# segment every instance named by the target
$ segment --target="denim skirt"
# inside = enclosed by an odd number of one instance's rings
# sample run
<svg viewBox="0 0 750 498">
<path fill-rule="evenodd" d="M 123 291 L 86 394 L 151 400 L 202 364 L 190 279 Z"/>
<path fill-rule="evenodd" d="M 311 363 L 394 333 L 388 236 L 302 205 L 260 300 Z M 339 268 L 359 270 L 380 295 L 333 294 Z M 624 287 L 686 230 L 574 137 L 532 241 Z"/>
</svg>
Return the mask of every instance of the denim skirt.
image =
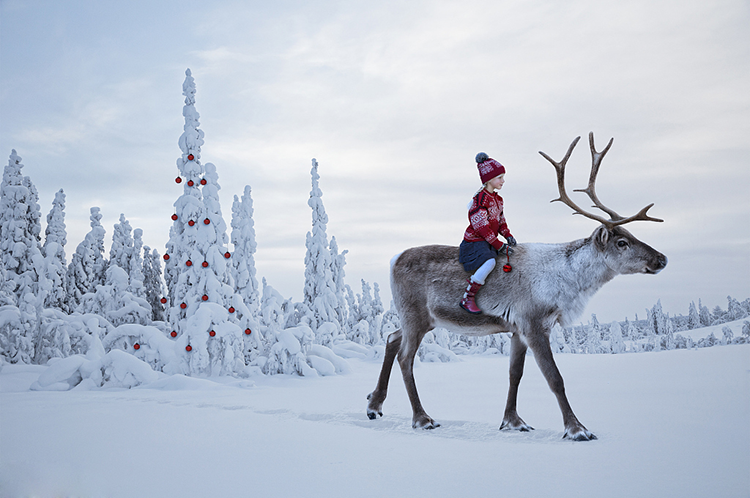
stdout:
<svg viewBox="0 0 750 498">
<path fill-rule="evenodd" d="M 467 272 L 473 272 L 483 265 L 487 260 L 494 259 L 498 256 L 499 251 L 486 241 L 469 242 L 464 240 L 459 247 L 459 261 Z"/>
</svg>

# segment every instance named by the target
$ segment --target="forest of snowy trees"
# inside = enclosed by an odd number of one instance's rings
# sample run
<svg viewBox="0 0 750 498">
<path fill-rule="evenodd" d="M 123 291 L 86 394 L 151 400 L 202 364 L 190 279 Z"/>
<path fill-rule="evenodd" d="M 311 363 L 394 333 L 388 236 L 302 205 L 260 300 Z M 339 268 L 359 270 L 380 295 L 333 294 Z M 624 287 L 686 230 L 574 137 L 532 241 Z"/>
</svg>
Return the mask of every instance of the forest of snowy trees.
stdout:
<svg viewBox="0 0 750 498">
<path fill-rule="evenodd" d="M 382 354 L 386 337 L 400 326 L 394 307 L 384 308 L 377 283 L 362 281 L 353 289 L 345 280 L 346 250 L 340 251 L 335 237 L 329 237 L 317 161 L 312 159 L 310 200 L 313 222 L 306 239 L 304 298 L 301 303 L 284 298 L 263 278 L 259 284 L 254 259 L 257 246 L 254 228 L 252 190 L 247 185 L 241 197 L 234 196 L 230 224 L 225 223 L 219 200 L 219 177 L 215 165 L 200 161 L 204 138 L 195 104 L 195 84 L 189 69 L 184 82 L 184 128 L 179 140 L 178 176 L 174 180 L 183 190 L 175 202 L 169 238 L 164 255 L 144 244 L 143 230 L 132 227 L 123 213 L 113 228 L 109 254 L 105 254 L 106 233 L 99 208 L 90 208 L 90 230 L 66 259 L 65 193 L 56 192 L 43 235 L 38 193 L 30 178 L 22 174 L 22 159 L 13 149 L 3 175 L 0 204 L 0 363 L 57 364 L 56 375 L 40 378 L 36 388 L 63 389 L 109 385 L 132 387 L 163 373 L 201 376 L 267 374 L 329 375 L 348 372 L 347 358 L 373 358 Z M 668 316 L 657 302 L 643 318 L 601 325 L 593 314 L 589 323 L 566 329 L 556 328 L 550 338 L 554 351 L 562 353 L 614 353 L 652 351 L 750 342 L 750 323 L 746 319 L 737 335 L 728 327 L 695 341 L 686 331 L 750 318 L 750 298 L 740 302 L 729 296 L 726 310 L 690 303 L 688 315 Z M 448 361 L 461 354 L 508 354 L 510 342 L 507 333 L 472 339 L 438 329 L 427 334 L 418 354 L 421 361 Z"/>
</svg>

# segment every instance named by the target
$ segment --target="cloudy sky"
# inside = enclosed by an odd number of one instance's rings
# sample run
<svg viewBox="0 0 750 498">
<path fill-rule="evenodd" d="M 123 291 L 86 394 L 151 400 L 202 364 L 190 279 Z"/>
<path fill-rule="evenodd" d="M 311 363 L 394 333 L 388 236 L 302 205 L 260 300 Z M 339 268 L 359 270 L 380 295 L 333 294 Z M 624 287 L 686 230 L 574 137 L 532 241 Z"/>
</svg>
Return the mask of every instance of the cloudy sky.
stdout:
<svg viewBox="0 0 750 498">
<path fill-rule="evenodd" d="M 219 168 L 224 218 L 230 219 L 232 197 L 251 185 L 255 209 L 258 274 L 289 298 L 302 299 L 305 236 L 310 227 L 310 159 L 318 159 L 329 233 L 347 253 L 347 282 L 358 292 L 361 278 L 380 284 L 384 299 L 389 300 L 388 263 L 392 256 L 409 247 L 436 243 L 458 245 L 466 224 L 466 204 L 480 185 L 473 156 L 483 150 L 506 165 L 508 171 L 504 194 L 508 223 L 518 242 L 563 242 L 589 236 L 597 223 L 571 214 L 566 205 L 548 202 L 557 196 L 554 170 L 537 152 L 541 150 L 559 160 L 575 136 L 583 136 L 569 164 L 569 189 L 585 187 L 591 162 L 585 135 L 593 130 L 599 149 L 615 136 L 596 186 L 603 203 L 628 216 L 653 201 L 651 214 L 665 223 L 636 222 L 630 232 L 669 256 L 669 265 L 659 276 L 620 276 L 599 291 L 581 320 L 595 312 L 601 322 L 640 316 L 659 299 L 667 312 L 686 314 L 690 300 L 725 307 L 727 294 L 741 300 L 750 297 L 750 35 L 750 4 L 746 1 L 700 0 L 440 1 L 173 1 L 131 0 L 127 2 L 4 0 L 0 2 L 0 153 L 16 149 L 39 191 L 43 216 L 61 187 L 67 195 L 68 258 L 88 230 L 89 207 L 101 207 L 109 245 L 113 225 L 123 212 L 133 227 L 143 228 L 145 242 L 163 253 L 175 201 L 183 189 L 174 183 L 183 120 L 181 87 L 187 67 L 193 72 L 205 141 L 201 157 Z"/>
</svg>

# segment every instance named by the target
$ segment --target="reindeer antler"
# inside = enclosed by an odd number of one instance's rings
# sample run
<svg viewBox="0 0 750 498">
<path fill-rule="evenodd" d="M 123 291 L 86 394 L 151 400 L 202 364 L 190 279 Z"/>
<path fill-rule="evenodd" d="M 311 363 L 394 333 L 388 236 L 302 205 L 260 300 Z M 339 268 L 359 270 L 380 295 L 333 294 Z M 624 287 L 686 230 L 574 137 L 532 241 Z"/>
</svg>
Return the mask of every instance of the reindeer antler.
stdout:
<svg viewBox="0 0 750 498">
<path fill-rule="evenodd" d="M 598 198 L 595 188 L 595 184 L 602 158 L 606 155 L 613 142 L 613 137 L 600 153 L 595 150 L 593 132 L 589 132 L 589 139 L 592 158 L 592 166 L 587 189 L 579 189 L 573 191 L 586 193 L 593 203 L 595 207 L 603 211 L 610 216 L 609 220 L 581 209 L 566 193 L 564 176 L 566 164 L 581 137 L 576 137 L 569 147 L 567 152 L 561 162 L 556 162 L 542 151 L 538 152 L 555 167 L 557 176 L 558 189 L 560 197 L 550 202 L 560 201 L 572 208 L 575 214 L 579 214 L 599 222 L 611 229 L 611 228 L 638 220 L 647 221 L 663 222 L 663 220 L 648 216 L 647 212 L 654 204 L 650 204 L 634 215 L 629 217 L 623 217 L 604 205 Z"/>
</svg>

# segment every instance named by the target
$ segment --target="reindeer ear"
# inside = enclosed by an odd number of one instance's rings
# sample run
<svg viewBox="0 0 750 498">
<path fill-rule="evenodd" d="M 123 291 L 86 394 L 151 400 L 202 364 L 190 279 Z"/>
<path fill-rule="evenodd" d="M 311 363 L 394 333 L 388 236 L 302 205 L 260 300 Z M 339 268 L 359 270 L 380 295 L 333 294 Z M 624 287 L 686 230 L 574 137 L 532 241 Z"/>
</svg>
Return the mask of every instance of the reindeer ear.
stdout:
<svg viewBox="0 0 750 498">
<path fill-rule="evenodd" d="M 602 224 L 600 227 L 596 229 L 593 235 L 595 243 L 598 249 L 602 251 L 605 249 L 610 236 L 610 230 Z"/>
</svg>

